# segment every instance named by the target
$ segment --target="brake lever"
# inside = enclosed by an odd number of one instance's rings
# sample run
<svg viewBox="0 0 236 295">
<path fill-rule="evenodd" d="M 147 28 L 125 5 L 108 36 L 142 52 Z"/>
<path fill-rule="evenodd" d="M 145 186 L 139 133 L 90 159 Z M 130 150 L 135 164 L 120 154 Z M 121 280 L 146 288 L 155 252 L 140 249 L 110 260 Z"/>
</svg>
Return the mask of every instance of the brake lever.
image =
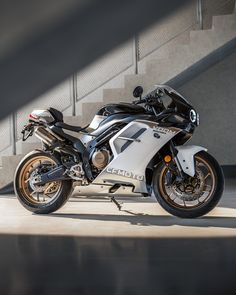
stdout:
<svg viewBox="0 0 236 295">
<path fill-rule="evenodd" d="M 146 103 L 146 100 L 142 99 L 140 100 L 131 102 L 133 103 L 131 104 L 137 105 Z"/>
</svg>

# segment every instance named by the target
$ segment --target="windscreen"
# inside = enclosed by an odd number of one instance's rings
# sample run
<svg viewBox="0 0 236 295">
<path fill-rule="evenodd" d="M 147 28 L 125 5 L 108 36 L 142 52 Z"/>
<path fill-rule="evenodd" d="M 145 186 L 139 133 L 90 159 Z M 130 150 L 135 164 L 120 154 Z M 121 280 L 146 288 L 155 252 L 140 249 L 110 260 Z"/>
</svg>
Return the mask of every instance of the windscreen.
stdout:
<svg viewBox="0 0 236 295">
<path fill-rule="evenodd" d="M 172 100 L 171 105 L 176 107 L 178 112 L 184 113 L 189 112 L 189 110 L 193 108 L 191 104 L 179 93 L 175 90 L 169 86 L 165 85 L 156 85 L 156 89 L 162 91 L 162 92 L 164 95 L 162 99 L 165 105 L 165 95 L 171 99 Z M 169 101 L 169 99 L 166 99 L 167 100 Z"/>
</svg>

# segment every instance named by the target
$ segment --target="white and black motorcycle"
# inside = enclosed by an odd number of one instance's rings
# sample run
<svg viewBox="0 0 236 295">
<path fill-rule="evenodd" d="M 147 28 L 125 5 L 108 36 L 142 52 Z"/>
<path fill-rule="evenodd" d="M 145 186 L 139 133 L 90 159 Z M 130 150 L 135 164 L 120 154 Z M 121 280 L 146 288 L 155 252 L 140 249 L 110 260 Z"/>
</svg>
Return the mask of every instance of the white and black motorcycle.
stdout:
<svg viewBox="0 0 236 295">
<path fill-rule="evenodd" d="M 79 186 L 79 193 L 84 196 L 94 195 L 109 196 L 120 209 L 120 205 L 114 197 L 119 196 L 139 196 L 150 197 L 153 193 L 161 206 L 171 214 L 185 218 L 194 218 L 206 214 L 216 206 L 222 195 L 224 187 L 224 179 L 222 171 L 218 163 L 203 147 L 184 144 L 192 137 L 195 127 L 199 125 L 199 115 L 187 100 L 169 86 L 160 85 L 147 95 L 142 97 L 143 88 L 139 86 L 135 88 L 133 95 L 139 99 L 130 104 L 126 103 L 110 104 L 106 105 L 99 110 L 90 125 L 84 128 L 69 125 L 63 122 L 63 114 L 57 110 L 52 108 L 45 110 L 34 110 L 29 117 L 29 123 L 23 129 L 23 140 L 34 134 L 41 140 L 43 148 L 29 153 L 22 159 L 16 170 L 14 183 L 17 196 L 22 205 L 27 209 L 35 213 L 42 214 L 50 213 L 60 208 L 69 198 L 74 186 Z M 66 130 L 73 131 L 74 136 L 67 134 Z"/>
</svg>

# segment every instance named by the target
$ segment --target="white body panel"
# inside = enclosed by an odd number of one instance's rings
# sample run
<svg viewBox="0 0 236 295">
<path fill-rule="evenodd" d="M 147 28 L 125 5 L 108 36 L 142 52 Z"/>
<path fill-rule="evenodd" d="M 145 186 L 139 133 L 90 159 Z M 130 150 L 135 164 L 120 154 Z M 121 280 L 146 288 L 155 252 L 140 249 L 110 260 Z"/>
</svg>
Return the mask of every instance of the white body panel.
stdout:
<svg viewBox="0 0 236 295">
<path fill-rule="evenodd" d="M 112 184 L 116 183 L 131 184 L 135 186 L 134 192 L 147 192 L 145 176 L 145 172 L 149 162 L 160 149 L 181 130 L 174 128 L 165 128 L 159 127 L 158 123 L 147 121 L 136 120 L 128 124 L 113 137 L 109 142 L 114 156 L 113 160 L 108 165 L 98 176 L 93 182 L 95 184 Z M 143 134 L 139 134 L 141 130 Z"/>
<path fill-rule="evenodd" d="M 122 196 L 139 197 L 143 196 L 139 193 L 135 193 L 133 192 L 133 188 L 130 186 L 122 186 L 122 185 L 114 192 L 116 193 L 111 193 L 110 190 L 112 186 L 113 185 L 105 185 L 91 184 L 87 186 L 77 186 L 75 185 L 76 188 L 75 193 L 76 196 L 111 196 L 113 195 L 121 197 Z"/>
<path fill-rule="evenodd" d="M 195 170 L 194 155 L 201 151 L 207 151 L 206 147 L 205 149 L 204 147 L 191 145 L 192 146 L 179 146 L 175 148 L 179 151 L 178 152 L 177 157 L 182 168 L 184 172 L 192 177 L 195 175 Z"/>
<path fill-rule="evenodd" d="M 30 119 L 36 122 L 40 122 L 49 123 L 53 122 L 55 120 L 51 113 L 47 110 L 33 110 L 30 115 Z"/>
</svg>

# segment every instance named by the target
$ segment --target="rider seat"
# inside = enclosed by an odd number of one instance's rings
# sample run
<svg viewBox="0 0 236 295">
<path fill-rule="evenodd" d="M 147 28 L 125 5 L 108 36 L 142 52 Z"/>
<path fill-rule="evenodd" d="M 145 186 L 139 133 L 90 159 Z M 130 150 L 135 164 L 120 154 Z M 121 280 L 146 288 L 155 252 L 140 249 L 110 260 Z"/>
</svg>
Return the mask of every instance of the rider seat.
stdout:
<svg viewBox="0 0 236 295">
<path fill-rule="evenodd" d="M 63 116 L 62 112 L 61 112 L 54 108 L 49 108 L 48 110 L 52 115 L 54 118 L 56 122 L 63 122 Z"/>
<path fill-rule="evenodd" d="M 75 126 L 64 123 L 63 118 L 63 113 L 53 108 L 49 108 L 49 112 L 51 113 L 55 120 L 56 121 L 55 126 L 64 129 L 69 130 L 75 132 L 85 131 L 85 130 L 88 126 L 85 127 Z"/>
</svg>

